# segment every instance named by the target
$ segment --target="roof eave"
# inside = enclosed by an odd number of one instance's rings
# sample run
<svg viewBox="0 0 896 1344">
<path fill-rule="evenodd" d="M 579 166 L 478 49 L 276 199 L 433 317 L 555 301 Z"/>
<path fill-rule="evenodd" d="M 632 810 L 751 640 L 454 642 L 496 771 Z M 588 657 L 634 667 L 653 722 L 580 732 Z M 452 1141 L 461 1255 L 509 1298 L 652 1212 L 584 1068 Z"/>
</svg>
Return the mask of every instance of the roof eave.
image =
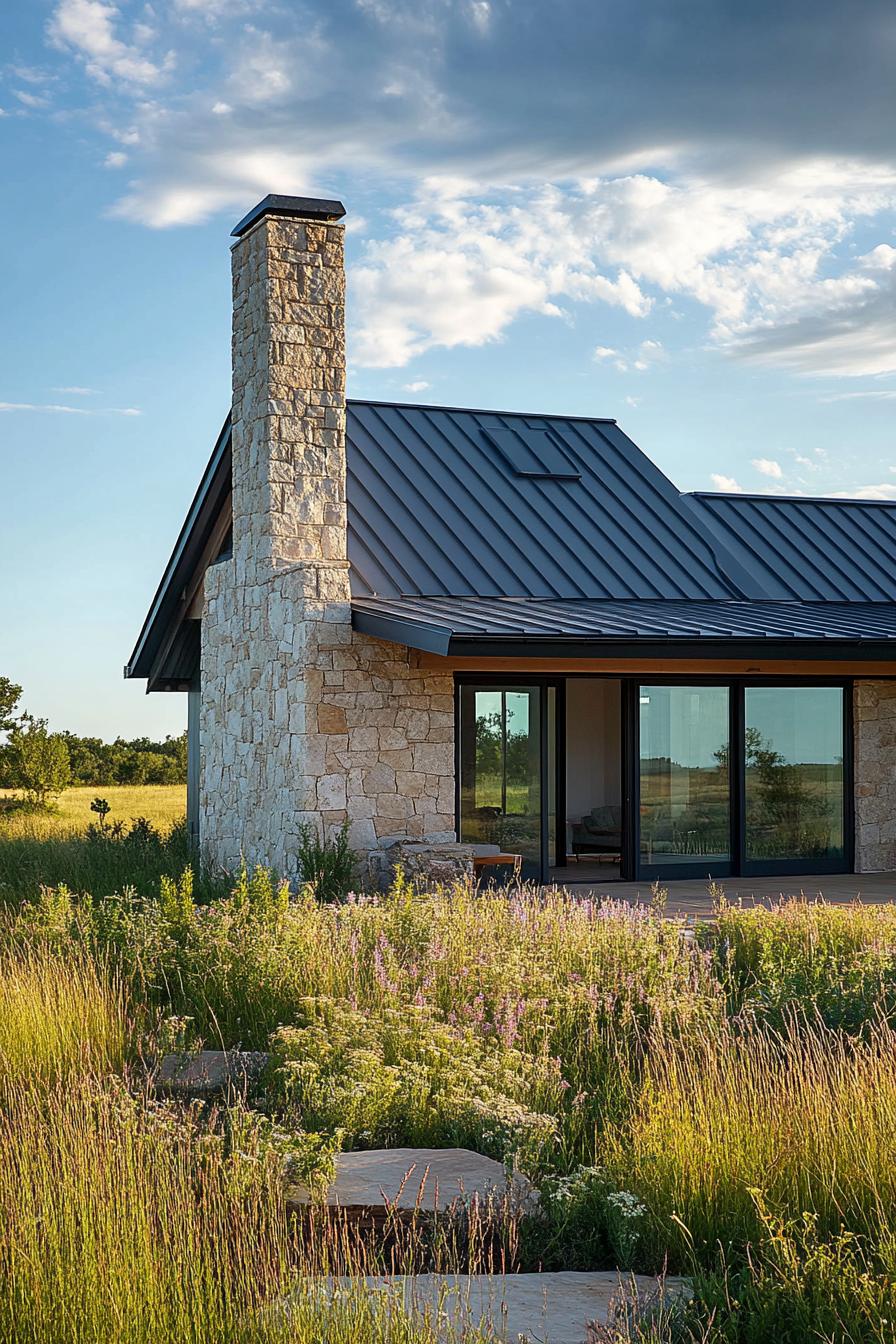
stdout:
<svg viewBox="0 0 896 1344">
<path fill-rule="evenodd" d="M 124 678 L 129 679 L 151 678 L 172 615 L 177 612 L 179 592 L 187 575 L 195 568 L 211 527 L 230 488 L 229 472 L 221 479 L 222 464 L 230 449 L 230 417 L 229 413 L 217 438 L 215 446 L 146 617 L 131 656 L 124 668 Z"/>
</svg>

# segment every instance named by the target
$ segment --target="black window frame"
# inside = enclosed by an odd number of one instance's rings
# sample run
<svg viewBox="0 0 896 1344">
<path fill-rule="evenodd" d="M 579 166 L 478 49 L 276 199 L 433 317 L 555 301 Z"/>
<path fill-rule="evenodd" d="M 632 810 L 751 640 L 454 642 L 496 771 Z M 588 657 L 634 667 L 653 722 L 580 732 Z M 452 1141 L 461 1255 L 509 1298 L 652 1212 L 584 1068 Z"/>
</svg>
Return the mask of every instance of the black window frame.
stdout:
<svg viewBox="0 0 896 1344">
<path fill-rule="evenodd" d="M 483 672 L 455 671 L 455 810 L 457 831 L 460 835 L 460 686 L 539 686 L 545 692 L 539 697 L 542 787 L 542 882 L 549 881 L 551 842 L 547 822 L 548 772 L 546 686 L 556 688 L 556 831 L 552 841 L 558 867 L 566 864 L 566 681 L 585 678 L 619 681 L 621 688 L 621 728 L 623 827 L 621 881 L 669 881 L 736 877 L 792 875 L 802 873 L 852 873 L 855 868 L 854 691 L 856 677 L 748 676 L 648 672 L 636 674 L 606 671 L 545 672 Z M 746 804 L 744 784 L 744 690 L 749 686 L 775 687 L 835 686 L 843 692 L 843 859 L 809 860 L 803 858 L 760 861 L 746 861 Z M 645 685 L 720 685 L 729 688 L 731 824 L 730 861 L 724 864 L 647 865 L 641 862 L 640 843 L 639 748 L 639 687 Z"/>
</svg>

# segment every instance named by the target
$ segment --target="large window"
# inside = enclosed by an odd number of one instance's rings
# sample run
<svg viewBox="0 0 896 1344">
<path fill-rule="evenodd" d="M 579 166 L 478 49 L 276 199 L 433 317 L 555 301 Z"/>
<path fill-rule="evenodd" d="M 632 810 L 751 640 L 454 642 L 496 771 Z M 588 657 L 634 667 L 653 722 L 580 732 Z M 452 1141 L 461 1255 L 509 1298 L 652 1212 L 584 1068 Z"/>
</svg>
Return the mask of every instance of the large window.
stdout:
<svg viewBox="0 0 896 1344">
<path fill-rule="evenodd" d="M 717 869 L 731 863 L 729 752 L 730 720 L 728 686 L 687 686 L 641 685 L 639 695 L 640 852 L 642 867 Z"/>
<path fill-rule="evenodd" d="M 523 856 L 523 875 L 537 878 L 541 876 L 543 823 L 542 819 L 543 785 L 541 729 L 541 686 L 493 687 L 462 685 L 460 689 L 460 839 L 468 842 L 494 844 L 502 850 Z"/>
<path fill-rule="evenodd" d="M 844 736 L 842 688 L 827 686 L 749 686 L 745 688 L 744 733 L 745 860 L 751 865 L 770 860 L 804 860 L 808 869 L 817 861 L 835 861 L 844 857 Z"/>
</svg>

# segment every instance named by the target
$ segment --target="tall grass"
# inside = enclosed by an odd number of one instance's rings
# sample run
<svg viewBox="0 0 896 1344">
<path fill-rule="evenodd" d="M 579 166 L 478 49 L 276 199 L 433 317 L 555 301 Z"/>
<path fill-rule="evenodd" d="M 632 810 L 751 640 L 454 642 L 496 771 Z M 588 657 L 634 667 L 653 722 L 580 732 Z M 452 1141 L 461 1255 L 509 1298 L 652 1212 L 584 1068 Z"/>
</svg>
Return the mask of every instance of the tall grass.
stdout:
<svg viewBox="0 0 896 1344">
<path fill-rule="evenodd" d="M 126 1046 L 127 1019 L 123 992 L 114 977 L 107 975 L 101 965 L 86 955 L 54 953 L 45 949 L 27 949 L 0 954 L 0 1094 L 25 1079 L 31 1084 L 62 1082 L 85 1071 L 107 1072 L 121 1067 Z"/>
<path fill-rule="evenodd" d="M 188 872 L 150 895 L 123 890 L 101 901 L 57 887 L 9 915 L 0 932 L 0 1019 L 4 965 L 25 986 L 8 1012 L 9 1080 L 1 1143 L 14 1146 L 17 1176 L 0 1189 L 0 1217 L 18 1229 L 3 1250 L 12 1273 L 13 1242 L 31 1248 L 1 1323 L 38 1321 L 28 1338 L 51 1338 L 34 1313 L 55 1298 L 91 1338 L 236 1339 L 237 1320 L 257 1331 L 287 1328 L 263 1306 L 325 1260 L 284 1231 L 277 1173 L 284 1153 L 271 1139 L 270 1118 L 245 1117 L 236 1143 L 233 1124 L 183 1123 L 107 1081 L 128 1050 L 116 1033 L 169 1014 L 192 1045 L 270 1047 L 274 1054 L 265 1099 L 268 1115 L 308 1147 L 461 1143 L 519 1166 L 542 1185 L 541 1209 L 521 1228 L 517 1262 L 527 1267 L 669 1269 L 694 1276 L 696 1301 L 651 1326 L 654 1340 L 884 1341 L 896 1314 L 896 914 L 886 907 L 838 910 L 792 902 L 772 911 L 723 910 L 717 924 L 696 930 L 648 911 L 548 894 L 475 894 L 464 886 L 420 895 L 399 882 L 389 896 L 324 907 L 259 873 L 242 875 L 224 899 L 198 904 Z M 99 1287 L 83 1302 L 62 1280 L 87 1278 L 107 1262 L 131 1284 L 133 1333 L 113 1323 L 114 1295 Z M 49 1172 L 72 1208 L 83 1203 L 93 1249 L 79 1260 L 65 1210 L 55 1207 Z M 39 1070 L 43 1100 L 26 1115 L 25 1063 L 32 1052 L 52 1062 Z M 306 1291 L 288 1324 L 313 1339 L 321 1308 Z M 59 961 L 84 973 L 59 1008 L 48 983 Z M 144 1211 L 121 1221 L 122 1249 L 108 1246 L 116 1190 Z M 196 1269 L 181 1299 L 170 1268 L 178 1248 L 189 1248 Z M 361 1339 L 387 1327 L 362 1316 L 373 1309 L 360 1299 L 346 1316 Z M 107 1187 L 86 1190 L 88 1148 L 114 1173 Z M 87 1051 L 74 1030 L 78 1019 L 95 1020 Z M 75 1074 L 85 1081 L 76 1098 L 57 1079 Z M 40 1256 L 37 1243 L 52 1230 L 51 1254 Z M 59 1019 L 61 1044 L 41 1021 Z M 69 1005 L 95 1002 L 94 1018 Z"/>
</svg>

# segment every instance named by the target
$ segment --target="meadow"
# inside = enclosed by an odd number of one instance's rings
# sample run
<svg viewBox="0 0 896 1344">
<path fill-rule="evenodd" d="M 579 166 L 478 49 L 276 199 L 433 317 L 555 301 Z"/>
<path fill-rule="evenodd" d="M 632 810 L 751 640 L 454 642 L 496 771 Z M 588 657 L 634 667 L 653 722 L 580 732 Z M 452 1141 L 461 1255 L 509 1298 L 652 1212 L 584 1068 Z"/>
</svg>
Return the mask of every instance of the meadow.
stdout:
<svg viewBox="0 0 896 1344">
<path fill-rule="evenodd" d="M 338 1148 L 425 1144 L 470 1146 L 527 1173 L 541 1189 L 541 1205 L 508 1230 L 499 1252 L 510 1268 L 621 1268 L 691 1276 L 695 1297 L 654 1319 L 621 1320 L 605 1339 L 623 1342 L 891 1341 L 896 1329 L 896 907 L 834 907 L 790 902 L 770 912 L 719 906 L 716 920 L 694 929 L 655 911 L 552 894 L 412 890 L 400 880 L 386 895 L 323 904 L 259 871 L 225 881 L 159 871 L 151 890 L 129 882 L 134 856 L 126 836 L 79 842 L 102 850 L 106 895 L 74 883 L 8 890 L 0 927 L 0 1337 L 14 1341 L 269 1341 L 435 1344 L 436 1331 L 351 1292 L 334 1307 L 321 1302 L 315 1274 L 358 1265 L 359 1248 L 288 1225 L 283 1210 L 284 1171 L 324 1177 Z M 227 1106 L 179 1108 L 152 1098 L 146 1066 L 167 1048 L 268 1048 L 273 1054 L 260 1098 Z M 390 1266 L 479 1268 L 482 1249 L 469 1234 L 436 1245 L 423 1227 L 390 1254 Z M 159 842 L 156 868 L 173 867 L 179 857 L 177 834 Z M 298 1295 L 289 1317 L 268 1308 L 288 1291 Z M 382 1268 L 371 1249 L 363 1268 Z"/>
</svg>

